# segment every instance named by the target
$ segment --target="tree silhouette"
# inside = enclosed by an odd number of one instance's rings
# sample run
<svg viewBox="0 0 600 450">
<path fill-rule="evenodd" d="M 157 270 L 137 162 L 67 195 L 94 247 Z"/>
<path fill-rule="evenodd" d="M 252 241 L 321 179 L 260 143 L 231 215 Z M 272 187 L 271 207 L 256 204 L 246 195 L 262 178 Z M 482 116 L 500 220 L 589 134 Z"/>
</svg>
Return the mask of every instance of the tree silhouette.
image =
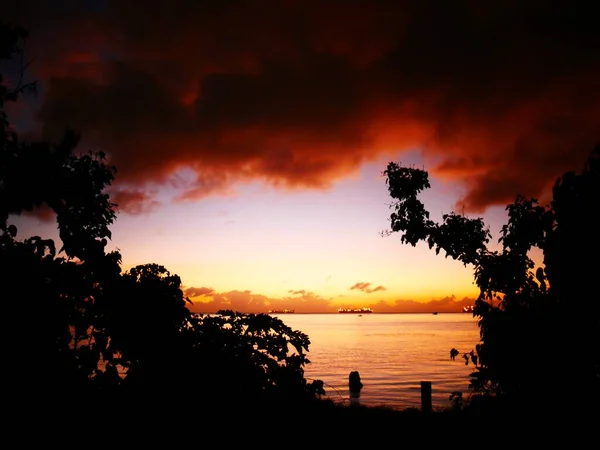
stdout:
<svg viewBox="0 0 600 450">
<path fill-rule="evenodd" d="M 158 264 L 140 265 L 122 273 L 120 253 L 105 251 L 117 210 L 106 191 L 115 178 L 116 168 L 108 164 L 104 153 L 74 154 L 80 138 L 77 133 L 68 130 L 59 142 L 21 142 L 11 125 L 5 110 L 6 103 L 15 101 L 36 84 L 19 82 L 12 88 L 0 83 L 0 259 L 3 329 L 8 331 L 6 358 L 10 365 L 10 379 L 16 393 L 16 407 L 70 405 L 76 409 L 115 408 L 111 399 L 143 399 L 160 397 L 181 403 L 202 397 L 204 406 L 215 406 L 225 398 L 239 405 L 241 401 L 272 402 L 287 399 L 302 401 L 316 399 L 322 392 L 322 383 L 307 383 L 303 376 L 309 340 L 303 333 L 289 329 L 280 320 L 267 315 L 250 315 L 224 310 L 213 316 L 197 316 L 188 310 L 179 277 Z M 54 241 L 36 236 L 21 238 L 12 217 L 47 205 L 55 214 L 62 248 L 57 249 Z M 9 59 L 21 55 L 28 34 L 23 28 L 0 26 L 0 58 Z"/>
<path fill-rule="evenodd" d="M 488 249 L 491 234 L 481 218 L 470 218 L 454 213 L 443 215 L 441 224 L 433 221 L 417 194 L 430 187 L 427 171 L 390 162 L 384 172 L 390 195 L 394 200 L 390 229 L 385 234 L 402 233 L 401 242 L 414 246 L 423 240 L 438 254 L 442 250 L 450 257 L 474 268 L 474 278 L 480 293 L 475 303 L 474 316 L 478 317 L 481 341 L 476 352 L 466 355 L 466 364 L 471 358 L 478 367 L 472 374 L 472 387 L 477 394 L 489 394 L 516 402 L 546 402 L 570 404 L 581 400 L 581 396 L 557 394 L 559 390 L 581 385 L 587 399 L 598 399 L 600 380 L 599 362 L 600 318 L 594 276 L 598 267 L 597 259 L 600 249 L 600 146 L 596 146 L 581 173 L 567 172 L 555 182 L 551 204 L 542 207 L 536 200 L 517 195 L 515 202 L 507 206 L 508 222 L 502 227 L 499 240 L 501 251 Z M 544 256 L 543 267 L 535 268 L 529 252 L 535 247 L 542 249 Z"/>
<path fill-rule="evenodd" d="M 2 273 L 3 315 L 11 332 L 7 355 L 14 372 L 12 379 L 28 398 L 40 397 L 73 398 L 72 392 L 82 394 L 90 389 L 100 355 L 97 344 L 100 338 L 94 324 L 93 306 L 102 296 L 102 283 L 109 277 L 118 276 L 120 256 L 117 252 L 106 254 L 104 250 L 110 235 L 109 227 L 115 217 L 115 206 L 104 191 L 114 178 L 115 168 L 105 163 L 105 155 L 99 153 L 77 156 L 73 153 L 79 141 L 76 133 L 68 131 L 59 142 L 21 142 L 9 121 L 4 107 L 7 102 L 15 102 L 36 83 L 22 83 L 22 75 L 16 86 L 12 88 L 5 84 L 0 87 L 0 269 Z M 18 240 L 18 227 L 10 223 L 11 217 L 44 205 L 50 207 L 56 215 L 62 247 L 57 250 L 54 241 L 36 236 Z M 10 59 L 22 53 L 27 34 L 23 28 L 0 26 L 0 57 Z"/>
</svg>

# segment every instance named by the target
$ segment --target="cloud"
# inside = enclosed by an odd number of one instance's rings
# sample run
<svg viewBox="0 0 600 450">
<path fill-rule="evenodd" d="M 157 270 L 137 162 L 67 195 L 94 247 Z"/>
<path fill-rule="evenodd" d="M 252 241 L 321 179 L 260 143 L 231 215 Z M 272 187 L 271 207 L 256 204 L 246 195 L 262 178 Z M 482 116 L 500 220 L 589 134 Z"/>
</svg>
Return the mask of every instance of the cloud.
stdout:
<svg viewBox="0 0 600 450">
<path fill-rule="evenodd" d="M 330 298 L 325 298 L 318 294 L 304 290 L 296 291 L 295 297 L 285 297 L 280 300 L 270 300 L 274 308 L 279 309 L 285 308 L 292 309 L 299 313 L 324 312 L 333 312 L 337 310 L 337 307 L 335 306 Z M 299 292 L 301 296 L 296 296 Z"/>
<path fill-rule="evenodd" d="M 232 310 L 247 313 L 266 313 L 268 310 L 268 299 L 265 295 L 254 294 L 250 291 L 241 291 L 235 290 L 227 292 L 221 293 L 216 292 L 208 288 L 199 288 L 198 293 L 202 292 L 201 296 L 205 298 L 204 300 L 197 299 L 193 301 L 192 311 L 208 313 L 214 313 L 220 310 Z"/>
<path fill-rule="evenodd" d="M 293 295 L 305 295 L 306 293 L 307 292 L 303 289 L 301 290 L 289 290 L 288 292 L 292 294 Z"/>
<path fill-rule="evenodd" d="M 204 287 L 191 287 L 184 290 L 184 295 L 188 297 L 195 297 L 208 296 L 214 293 L 215 292 L 212 288 Z"/>
<path fill-rule="evenodd" d="M 265 313 L 272 309 L 292 309 L 298 313 L 333 312 L 337 311 L 337 307 L 332 303 L 331 299 L 324 298 L 317 294 L 303 290 L 291 292 L 293 296 L 278 298 L 269 297 L 246 290 L 242 291 L 236 290 L 225 292 L 217 292 L 210 288 L 192 288 L 184 289 L 184 294 L 192 298 L 193 305 L 190 310 L 197 312 L 213 313 L 223 309 L 230 309 L 247 313 Z"/>
<path fill-rule="evenodd" d="M 184 295 L 191 298 L 192 302 L 191 310 L 195 312 L 214 313 L 223 309 L 230 309 L 246 313 L 266 313 L 272 309 L 290 309 L 298 313 L 337 313 L 338 308 L 353 308 L 357 307 L 356 303 L 345 303 L 343 295 L 327 298 L 315 293 L 304 290 L 291 291 L 292 296 L 276 297 L 270 297 L 247 290 L 236 290 L 225 292 L 219 292 L 207 287 L 191 287 L 184 290 Z M 473 305 L 475 299 L 465 297 L 459 301 L 453 295 L 437 299 L 432 299 L 428 302 L 421 302 L 407 299 L 383 300 L 373 303 L 366 302 L 359 306 L 370 307 L 377 313 L 429 313 L 436 312 L 445 313 L 460 312 L 464 306 Z"/>
<path fill-rule="evenodd" d="M 473 305 L 476 299 L 465 297 L 459 300 L 453 295 L 437 299 L 432 299 L 427 302 L 421 302 L 408 299 L 399 299 L 392 301 L 381 301 L 377 303 L 369 305 L 374 311 L 381 313 L 431 313 L 435 312 L 444 313 L 457 313 L 461 312 L 463 307 Z"/>
<path fill-rule="evenodd" d="M 194 174 L 180 189 L 176 201 L 192 201 L 211 195 L 231 195 L 236 183 L 259 180 L 281 189 L 325 189 L 337 180 L 355 173 L 363 163 L 403 150 L 421 149 L 427 167 L 434 175 L 460 182 L 466 191 L 462 201 L 466 211 L 480 211 L 489 205 L 510 203 L 517 193 L 539 197 L 564 170 L 579 169 L 593 146 L 599 142 L 600 92 L 600 41 L 592 3 L 506 2 L 349 2 L 339 0 L 265 3 L 253 1 L 219 2 L 176 1 L 157 5 L 141 14 L 136 1 L 85 3 L 66 0 L 59 6 L 38 0 L 26 0 L 18 15 L 7 13 L 10 22 L 31 24 L 30 55 L 37 57 L 32 69 L 40 81 L 40 97 L 33 112 L 44 136 L 53 137 L 69 125 L 81 131 L 85 146 L 104 150 L 118 167 L 117 183 L 143 191 L 148 184 L 168 184 L 183 167 Z M 168 38 L 155 30 L 168 30 Z"/>
<path fill-rule="evenodd" d="M 117 204 L 118 211 L 133 214 L 143 214 L 157 209 L 161 204 L 159 201 L 155 200 L 152 194 L 140 189 L 120 189 L 111 191 L 111 201 Z"/>
<path fill-rule="evenodd" d="M 362 282 L 358 282 L 351 287 L 350 286 L 350 290 L 359 290 L 366 293 L 373 293 L 379 291 L 383 291 L 387 290 L 384 286 L 378 285 L 378 286 L 374 288 L 370 288 L 371 284 L 373 283 Z"/>
<path fill-rule="evenodd" d="M 110 188 L 106 190 L 111 195 L 111 202 L 116 203 L 118 212 L 135 215 L 147 213 L 155 210 L 162 204 L 154 198 L 154 193 L 138 188 L 120 188 L 118 189 Z M 29 211 L 23 211 L 21 215 L 36 218 L 41 222 L 48 223 L 56 221 L 56 214 L 45 202 L 39 206 Z"/>
<path fill-rule="evenodd" d="M 50 223 L 56 221 L 56 214 L 52 208 L 45 203 L 44 203 L 38 207 L 35 207 L 31 210 L 26 210 L 21 213 L 23 216 L 36 218 L 38 220 L 43 223 Z"/>
</svg>

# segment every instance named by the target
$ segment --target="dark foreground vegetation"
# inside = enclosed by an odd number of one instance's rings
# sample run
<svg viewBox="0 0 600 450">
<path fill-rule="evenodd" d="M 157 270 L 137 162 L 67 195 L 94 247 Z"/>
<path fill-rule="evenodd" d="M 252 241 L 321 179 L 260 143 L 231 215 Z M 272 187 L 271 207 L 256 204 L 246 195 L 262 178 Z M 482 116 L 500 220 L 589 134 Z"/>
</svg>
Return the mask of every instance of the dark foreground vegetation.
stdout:
<svg viewBox="0 0 600 450">
<path fill-rule="evenodd" d="M 470 437 L 474 432 L 497 433 L 499 425 L 511 430 L 536 428 L 531 420 L 586 420 L 597 415 L 599 384 L 599 313 L 596 279 L 599 249 L 599 147 L 594 150 L 582 173 L 567 173 L 557 181 L 551 206 L 542 208 L 535 200 L 520 197 L 508 208 L 510 219 L 502 231 L 500 252 L 488 250 L 489 234 L 481 220 L 449 213 L 442 224 L 433 223 L 416 195 L 429 186 L 427 172 L 391 163 L 385 171 L 391 196 L 398 201 L 391 219 L 391 232 L 402 232 L 402 241 L 414 245 L 421 240 L 474 268 L 476 281 L 481 290 L 474 314 L 480 318 L 481 340 L 474 363 L 473 394 L 445 411 L 396 410 L 334 404 L 327 396 L 320 381 L 307 381 L 304 374 L 310 338 L 269 315 L 223 311 L 214 316 L 191 314 L 178 277 L 154 262 L 123 272 L 120 253 L 105 251 L 117 210 L 106 191 L 115 178 L 116 168 L 108 164 L 103 153 L 76 154 L 78 135 L 68 130 L 60 142 L 22 142 L 12 128 L 4 107 L 37 87 L 23 78 L 15 85 L 0 84 L 0 261 L 5 373 L 5 409 L 18 429 L 52 424 L 66 434 L 91 427 L 106 438 L 121 429 L 134 430 L 146 437 L 167 426 L 210 433 L 216 424 L 234 429 L 253 423 L 269 435 L 282 430 L 320 429 L 349 442 L 367 421 L 369 434 L 402 436 L 426 429 L 421 438 L 425 444 L 434 437 Z M 43 207 L 51 209 L 56 218 L 61 244 L 36 236 L 21 236 L 11 218 Z M 0 59 L 19 62 L 28 32 L 20 27 L 0 26 Z M 533 245 L 543 249 L 545 267 L 534 270 L 528 252 Z"/>
<path fill-rule="evenodd" d="M 475 283 L 480 290 L 473 313 L 479 320 L 481 342 L 472 355 L 466 355 L 474 364 L 471 386 L 477 401 L 489 402 L 493 399 L 516 408 L 535 409 L 564 408 L 570 411 L 595 407 L 600 399 L 600 306 L 597 282 L 600 248 L 600 146 L 595 146 L 580 173 L 570 172 L 558 178 L 553 188 L 551 203 L 547 206 L 540 205 L 537 200 L 517 196 L 515 202 L 507 206 L 508 222 L 502 227 L 499 240 L 500 250 L 487 248 L 492 236 L 480 217 L 473 219 L 454 213 L 443 215 L 443 223 L 435 223 L 418 197 L 418 193 L 429 187 L 428 174 L 423 170 L 390 163 L 385 171 L 390 195 L 394 200 L 390 233 L 399 232 L 403 243 L 414 245 L 423 240 L 431 248 L 474 268 Z M 543 267 L 536 267 L 530 255 L 534 246 L 543 252 Z"/>
</svg>

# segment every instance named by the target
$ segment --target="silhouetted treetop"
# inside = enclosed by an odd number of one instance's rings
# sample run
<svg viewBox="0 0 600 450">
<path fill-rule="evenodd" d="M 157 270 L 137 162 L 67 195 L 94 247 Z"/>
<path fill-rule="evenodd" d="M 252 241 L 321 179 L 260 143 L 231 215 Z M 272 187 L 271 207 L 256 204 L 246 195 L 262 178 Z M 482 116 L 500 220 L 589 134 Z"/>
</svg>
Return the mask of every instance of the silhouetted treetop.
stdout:
<svg viewBox="0 0 600 450">
<path fill-rule="evenodd" d="M 459 260 L 465 264 L 473 263 L 481 252 L 485 250 L 490 238 L 489 230 L 485 226 L 481 218 L 472 219 L 453 213 L 443 215 L 443 222 L 439 224 L 431 220 L 429 211 L 425 210 L 425 205 L 417 198 L 420 192 L 431 187 L 428 178 L 428 173 L 420 169 L 404 167 L 395 162 L 390 162 L 384 172 L 390 196 L 397 201 L 392 206 L 395 210 L 390 216 L 390 232 L 402 232 L 401 241 L 415 246 L 421 240 L 426 241 L 431 249 L 435 247 L 436 255 L 443 249 L 446 255 Z"/>
</svg>

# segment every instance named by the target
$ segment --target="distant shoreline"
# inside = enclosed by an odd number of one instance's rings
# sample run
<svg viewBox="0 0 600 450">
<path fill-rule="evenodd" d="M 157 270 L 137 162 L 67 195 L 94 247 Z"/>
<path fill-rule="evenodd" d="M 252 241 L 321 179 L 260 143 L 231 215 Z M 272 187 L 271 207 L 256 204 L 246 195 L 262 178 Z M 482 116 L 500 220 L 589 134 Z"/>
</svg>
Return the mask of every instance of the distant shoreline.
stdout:
<svg viewBox="0 0 600 450">
<path fill-rule="evenodd" d="M 339 313 L 336 311 L 331 312 L 305 312 L 283 313 L 271 313 L 267 312 L 255 313 L 244 313 L 247 314 L 265 314 L 281 316 L 296 315 L 326 315 L 349 316 L 358 316 L 362 313 Z M 374 315 L 409 314 L 417 314 L 438 315 L 449 314 L 472 315 L 472 313 L 466 313 L 461 311 L 447 312 L 437 312 L 432 311 L 430 312 L 372 312 L 364 315 L 367 316 Z M 192 313 L 197 314 L 216 314 L 216 312 L 206 312 L 192 311 Z"/>
</svg>

